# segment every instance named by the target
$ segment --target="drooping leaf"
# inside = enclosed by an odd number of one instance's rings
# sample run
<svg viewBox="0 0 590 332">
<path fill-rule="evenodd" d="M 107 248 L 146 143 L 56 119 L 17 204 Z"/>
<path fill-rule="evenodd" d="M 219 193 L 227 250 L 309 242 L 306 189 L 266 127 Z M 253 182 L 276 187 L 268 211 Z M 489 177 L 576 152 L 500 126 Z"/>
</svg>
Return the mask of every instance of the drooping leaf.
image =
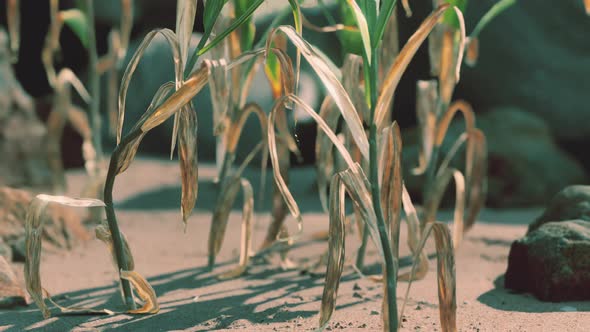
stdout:
<svg viewBox="0 0 590 332">
<path fill-rule="evenodd" d="M 85 15 L 81 10 L 77 9 L 69 9 L 60 11 L 60 15 L 65 25 L 71 29 L 81 42 L 84 47 L 88 49 L 89 44 L 88 35 L 88 29 L 92 27 L 88 27 L 88 21 Z"/>
<path fill-rule="evenodd" d="M 117 168 L 115 174 L 121 174 L 127 169 L 133 160 L 136 154 L 142 139 L 147 131 L 144 132 L 125 145 L 119 147 L 120 150 L 118 158 L 116 162 Z M 174 82 L 167 82 L 160 87 L 154 96 L 148 108 L 137 123 L 134 128 L 140 127 L 152 116 L 156 109 L 165 99 L 175 86 Z"/>
<path fill-rule="evenodd" d="M 319 325 L 322 330 L 329 321 L 335 308 L 337 293 L 344 265 L 345 251 L 345 228 L 344 224 L 345 216 L 345 188 L 339 175 L 333 175 L 330 185 L 329 221 L 328 258 L 324 287 L 321 304 Z"/>
<path fill-rule="evenodd" d="M 317 177 L 317 183 L 320 201 L 325 212 L 328 212 L 328 186 L 329 180 L 335 172 L 333 150 L 333 144 L 329 137 L 322 131 L 318 131 L 316 138 L 316 145 L 315 150 Z M 340 114 L 336 108 L 330 96 L 326 96 L 320 108 L 319 115 L 325 121 L 327 125 L 332 131 L 336 131 L 337 125 L 340 118 Z"/>
<path fill-rule="evenodd" d="M 225 179 L 221 185 L 221 189 L 219 193 L 213 214 L 208 243 L 208 265 L 211 269 L 215 263 L 215 259 L 221 248 L 227 226 L 228 221 L 232 206 L 236 198 L 240 188 L 240 178 L 233 176 Z"/>
<path fill-rule="evenodd" d="M 186 227 L 187 221 L 193 209 L 197 199 L 198 189 L 198 182 L 197 133 L 197 117 L 196 112 L 192 106 L 192 102 L 190 102 L 182 108 L 179 114 L 180 123 L 179 126 L 179 158 L 182 184 L 181 209 L 183 221 Z"/>
<path fill-rule="evenodd" d="M 426 81 L 417 81 L 416 98 L 416 115 L 421 134 L 421 147 L 419 157 L 419 166 L 412 170 L 415 175 L 419 175 L 424 173 L 430 163 L 436 134 L 437 122 L 438 117 L 437 110 L 438 88 L 438 84 L 436 80 L 430 80 Z"/>
<path fill-rule="evenodd" d="M 416 32 L 412 35 L 403 48 L 386 76 L 381 89 L 375 109 L 374 123 L 380 128 L 384 127 L 386 115 L 389 111 L 392 99 L 398 84 L 409 63 L 417 51 L 420 46 L 437 23 L 440 18 L 448 7 L 448 5 L 443 5 L 439 7 L 427 18 L 423 22 Z"/>
<path fill-rule="evenodd" d="M 95 234 L 96 238 L 100 240 L 106 244 L 111 254 L 113 265 L 117 268 L 117 261 L 116 254 L 114 248 L 112 237 L 110 230 L 106 222 L 100 222 L 102 223 L 95 228 Z M 125 235 L 121 233 L 122 241 L 123 243 L 124 255 L 126 262 L 127 266 L 131 271 L 135 268 L 133 256 L 129 245 Z"/>
<path fill-rule="evenodd" d="M 51 314 L 44 300 L 44 290 L 42 286 L 40 271 L 41 248 L 41 237 L 44 231 L 43 226 L 45 218 L 45 211 L 48 204 L 53 203 L 74 207 L 103 207 L 105 203 L 97 199 L 75 198 L 60 196 L 54 196 L 42 194 L 36 196 L 32 201 L 27 209 L 25 224 L 25 241 L 26 255 L 24 271 L 27 291 L 40 309 L 45 319 L 49 318 Z"/>
<path fill-rule="evenodd" d="M 241 177 L 240 181 L 244 199 L 242 213 L 242 226 L 241 247 L 239 263 L 239 266 L 228 272 L 220 275 L 219 279 L 229 279 L 239 277 L 246 272 L 250 255 L 252 243 L 252 239 L 251 235 L 252 231 L 252 225 L 254 217 L 254 200 L 252 187 L 249 181 Z"/>
<path fill-rule="evenodd" d="M 517 0 L 500 0 L 493 5 L 479 21 L 474 29 L 470 35 L 470 37 L 477 38 L 482 30 L 498 15 L 515 4 Z M 590 12 L 590 1 L 584 0 L 584 4 L 586 8 L 587 13 Z"/>
<path fill-rule="evenodd" d="M 180 50 L 180 57 L 184 65 L 187 61 L 190 41 L 193 29 L 197 6 L 197 0 L 178 0 L 177 2 L 176 23 L 175 32 L 179 42 Z M 213 2 L 222 3 L 224 1 L 211 1 Z M 208 4 L 206 5 L 210 6 L 212 5 Z"/>
<path fill-rule="evenodd" d="M 20 0 L 8 0 L 6 3 L 7 16 L 6 18 L 10 41 L 11 61 L 13 64 L 18 60 L 20 44 L 20 20 L 21 16 L 20 11 Z"/>
<path fill-rule="evenodd" d="M 117 129 L 117 144 L 121 142 L 125 111 L 127 91 L 133 75 L 144 53 L 156 35 L 161 34 L 165 37 L 171 49 L 175 66 L 175 83 L 177 90 L 179 89 L 182 84 L 182 70 L 179 43 L 174 32 L 168 29 L 161 29 L 157 30 L 153 30 L 146 35 L 128 64 L 121 81 L 121 85 L 119 91 L 119 119 Z"/>
<path fill-rule="evenodd" d="M 157 301 L 157 297 L 155 292 L 149 283 L 145 278 L 135 271 L 126 271 L 122 270 L 120 273 L 120 277 L 130 281 L 137 294 L 144 303 L 143 307 L 136 309 L 126 311 L 132 314 L 155 314 L 159 312 L 159 305 Z"/>
<path fill-rule="evenodd" d="M 435 240 L 437 256 L 437 273 L 439 304 L 439 313 L 441 324 L 442 332 L 453 332 L 457 331 L 456 320 L 456 283 L 455 262 L 453 248 L 453 244 L 450 231 L 446 225 L 442 223 L 434 223 L 433 229 Z"/>
<path fill-rule="evenodd" d="M 288 26 L 280 26 L 271 33 L 267 41 L 267 50 L 275 34 L 280 31 L 286 34 L 289 39 L 301 52 L 304 57 L 312 67 L 320 79 L 338 107 L 349 129 L 352 133 L 354 140 L 361 151 L 364 157 L 368 159 L 368 140 L 357 112 L 349 96 L 344 89 L 338 79 L 327 64 L 317 52 L 304 40 L 300 37 L 292 27 Z"/>
</svg>

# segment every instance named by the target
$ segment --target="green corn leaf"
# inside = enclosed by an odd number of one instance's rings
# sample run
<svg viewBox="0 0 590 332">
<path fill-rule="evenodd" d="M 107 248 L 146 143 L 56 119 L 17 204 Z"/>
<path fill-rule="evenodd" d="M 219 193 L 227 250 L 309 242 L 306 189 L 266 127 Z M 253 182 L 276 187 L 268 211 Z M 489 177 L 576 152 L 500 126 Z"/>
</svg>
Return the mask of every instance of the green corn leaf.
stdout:
<svg viewBox="0 0 590 332">
<path fill-rule="evenodd" d="M 64 23 L 71 29 L 81 42 L 84 47 L 88 49 L 88 27 L 88 22 L 86 17 L 82 11 L 78 9 L 61 10 L 60 14 L 63 19 Z"/>
<path fill-rule="evenodd" d="M 371 42 L 373 48 L 377 48 L 380 42 L 383 37 L 385 29 L 390 18 L 394 11 L 395 6 L 398 0 L 385 0 L 381 5 L 381 9 L 377 19 L 376 25 L 374 31 L 373 38 Z"/>
<path fill-rule="evenodd" d="M 251 50 L 254 42 L 255 34 L 256 29 L 250 16 L 244 23 L 240 30 L 240 42 L 241 50 L 244 51 Z M 243 15 L 247 10 L 253 0 L 234 0 L 235 17 L 239 17 Z"/>
<path fill-rule="evenodd" d="M 461 28 L 460 27 L 460 23 L 455 12 L 451 8 L 454 6 L 458 8 L 461 12 L 465 12 L 468 1 L 469 0 L 447 0 L 446 2 L 451 5 L 450 10 L 447 10 L 443 17 L 443 22 L 457 29 Z"/>
<path fill-rule="evenodd" d="M 361 35 L 360 30 L 342 30 L 337 32 L 342 45 L 344 53 L 349 53 L 359 55 L 363 55 L 363 41 Z M 345 26 L 349 26 L 356 27 L 356 20 L 354 12 L 352 8 L 348 5 L 347 0 L 340 0 L 339 4 L 341 5 L 339 7 L 340 11 L 341 21 Z"/>
<path fill-rule="evenodd" d="M 500 1 L 490 8 L 490 9 L 480 20 L 477 24 L 473 31 L 471 35 L 472 38 L 477 38 L 480 32 L 498 15 L 516 3 L 516 0 L 500 0 Z"/>
</svg>

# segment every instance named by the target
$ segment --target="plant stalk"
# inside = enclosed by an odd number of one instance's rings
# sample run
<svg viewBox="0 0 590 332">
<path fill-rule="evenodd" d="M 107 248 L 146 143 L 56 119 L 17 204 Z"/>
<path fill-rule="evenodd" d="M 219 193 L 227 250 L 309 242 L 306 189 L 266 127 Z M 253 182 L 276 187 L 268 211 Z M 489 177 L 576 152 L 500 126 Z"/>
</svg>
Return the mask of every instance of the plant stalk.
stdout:
<svg viewBox="0 0 590 332">
<path fill-rule="evenodd" d="M 377 93 L 378 75 L 377 71 L 378 65 L 378 59 L 376 49 L 372 51 L 372 57 L 371 66 L 364 60 L 365 70 L 369 70 L 369 81 L 365 83 L 369 84 L 371 117 L 370 121 L 369 142 L 369 180 L 371 184 L 372 199 L 375 213 L 377 218 L 377 224 L 384 257 L 384 280 L 388 313 L 388 322 L 390 331 L 397 331 L 398 324 L 396 287 L 397 281 L 397 270 L 395 261 L 394 261 L 392 248 L 390 243 L 381 203 L 381 192 L 379 187 L 379 183 L 377 134 L 378 128 L 374 122 L 375 108 L 378 98 Z"/>
<path fill-rule="evenodd" d="M 88 23 L 88 80 L 89 92 L 91 96 L 89 118 L 92 131 L 92 142 L 97 155 L 97 161 L 101 161 L 103 154 L 102 145 L 101 124 L 100 111 L 99 113 L 100 103 L 100 79 L 97 70 L 98 56 L 96 46 L 95 23 L 94 15 L 93 0 L 86 0 L 85 5 L 85 12 Z"/>
<path fill-rule="evenodd" d="M 124 137 L 118 146 L 114 150 L 111 156 L 109 167 L 105 183 L 104 194 L 105 211 L 109 228 L 111 233 L 118 271 L 124 270 L 126 271 L 130 268 L 127 265 L 127 260 L 125 257 L 123 241 L 121 233 L 119 229 L 114 208 L 112 193 L 116 176 L 118 160 L 120 156 L 121 149 L 130 143 L 142 133 L 141 128 L 137 128 Z M 125 304 L 130 309 L 135 309 L 135 304 L 129 281 L 121 278 L 120 280 Z"/>
</svg>

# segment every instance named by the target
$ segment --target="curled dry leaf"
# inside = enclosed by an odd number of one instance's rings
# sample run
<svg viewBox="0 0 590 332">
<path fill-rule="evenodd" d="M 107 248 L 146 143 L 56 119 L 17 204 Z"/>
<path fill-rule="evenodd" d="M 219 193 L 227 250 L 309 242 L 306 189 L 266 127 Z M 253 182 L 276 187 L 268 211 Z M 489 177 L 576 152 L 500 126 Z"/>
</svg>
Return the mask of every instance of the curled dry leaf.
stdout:
<svg viewBox="0 0 590 332">
<path fill-rule="evenodd" d="M 231 209 L 240 188 L 240 178 L 233 176 L 225 179 L 221 185 L 221 189 L 219 193 L 213 214 L 208 243 L 208 265 L 211 269 L 215 263 L 215 259 L 221 248 L 223 241 Z"/>
<path fill-rule="evenodd" d="M 449 229 L 444 223 L 433 223 L 433 228 L 435 240 L 437 256 L 437 274 L 439 303 L 439 307 L 441 326 L 443 332 L 457 332 L 456 319 L 456 283 L 455 262 L 453 250 L 453 243 L 451 237 L 451 233 Z"/>
<path fill-rule="evenodd" d="M 276 185 L 287 205 L 291 214 L 296 220 L 300 231 L 302 220 L 300 210 L 280 172 L 280 160 L 277 148 L 277 139 L 275 131 L 275 121 L 278 112 L 285 112 L 284 102 L 291 102 L 295 103 L 297 107 L 309 114 L 318 125 L 318 129 L 323 131 L 336 147 L 349 167 L 354 167 L 355 164 L 352 159 L 346 148 L 328 125 L 313 109 L 297 96 L 293 95 L 286 95 L 277 100 L 269 115 L 267 132 L 268 136 L 269 151 L 273 170 L 273 174 Z"/>
<path fill-rule="evenodd" d="M 144 133 L 158 126 L 179 110 L 183 106 L 189 102 L 208 82 L 208 69 L 205 67 L 201 67 L 200 69 L 195 71 L 184 83 L 180 88 L 158 107 L 154 111 L 141 125 L 141 129 Z"/>
<path fill-rule="evenodd" d="M 121 0 L 121 8 L 122 12 L 120 24 L 120 48 L 118 48 L 118 58 L 123 59 L 126 55 L 129 44 L 130 37 L 133 25 L 134 10 L 133 9 L 133 0 Z"/>
<path fill-rule="evenodd" d="M 475 127 L 475 115 L 470 105 L 466 102 L 462 100 L 458 100 L 452 103 L 446 112 L 442 116 L 438 124 L 436 132 L 435 141 L 435 146 L 440 147 L 442 144 L 447 131 L 450 124 L 454 116 L 457 112 L 461 112 L 465 119 L 465 126 L 467 132 L 472 131 Z"/>
<path fill-rule="evenodd" d="M 116 163 L 116 174 L 121 174 L 127 169 L 133 160 L 136 154 L 142 139 L 147 131 L 143 131 L 142 133 L 126 144 L 118 147 L 120 150 Z M 157 108 L 174 88 L 174 82 L 167 82 L 160 87 L 154 96 L 147 110 L 136 124 L 134 130 L 143 125 L 153 114 Z"/>
<path fill-rule="evenodd" d="M 333 144 L 329 137 L 322 131 L 318 131 L 316 138 L 315 155 L 316 159 L 317 181 L 319 196 L 324 211 L 328 212 L 328 182 L 335 170 L 334 167 Z M 320 108 L 319 115 L 330 129 L 335 132 L 340 118 L 340 114 L 337 110 L 330 96 L 326 96 Z"/>
<path fill-rule="evenodd" d="M 9 32 L 10 42 L 11 58 L 11 62 L 15 63 L 18 59 L 20 42 L 20 0 L 8 0 L 6 4 L 7 8 L 7 24 Z"/>
<path fill-rule="evenodd" d="M 375 108 L 375 113 L 374 122 L 379 128 L 383 128 L 386 124 L 385 120 L 390 108 L 394 93 L 400 80 L 408 65 L 420 46 L 435 26 L 442 15 L 449 6 L 446 4 L 440 6 L 431 14 L 423 22 L 415 33 L 409 39 L 397 57 L 384 79 Z"/>
<path fill-rule="evenodd" d="M 389 181 L 383 181 L 384 187 L 388 187 L 387 193 L 383 193 L 387 201 L 385 205 L 387 213 L 387 221 L 390 227 L 390 235 L 394 259 L 398 259 L 399 255 L 399 238 L 401 217 L 403 184 L 401 160 L 402 156 L 402 142 L 400 129 L 396 121 L 391 126 L 389 143 L 391 147 L 389 154 L 391 156 L 385 166 L 392 169 L 389 173 Z"/>
<path fill-rule="evenodd" d="M 59 4 L 58 0 L 50 0 L 50 23 L 48 28 L 48 32 L 45 38 L 44 45 L 41 54 L 41 59 L 45 69 L 48 81 L 50 86 L 54 87 L 56 83 L 56 72 L 54 66 L 54 54 L 59 48 L 59 37 L 63 24 L 63 20 L 59 14 Z"/>
<path fill-rule="evenodd" d="M 419 157 L 419 164 L 417 168 L 413 169 L 413 174 L 418 175 L 423 174 L 426 170 L 430 162 L 436 133 L 436 127 L 438 116 L 437 111 L 438 87 L 438 82 L 435 80 L 430 80 L 426 81 L 417 81 L 416 99 L 416 115 L 421 134 L 421 149 Z"/>
<path fill-rule="evenodd" d="M 97 238 L 106 244 L 111 254 L 114 266 L 117 267 L 117 260 L 116 255 L 114 249 L 112 237 L 108 224 L 103 222 L 95 228 L 95 234 Z M 126 260 L 127 267 L 131 270 L 135 268 L 133 256 L 127 240 L 124 234 L 121 233 L 124 251 L 124 256 Z"/>
<path fill-rule="evenodd" d="M 142 301 L 144 301 L 144 305 L 140 308 L 126 311 L 129 313 L 134 314 L 154 314 L 159 312 L 159 305 L 157 301 L 157 297 L 155 292 L 147 280 L 136 271 L 128 271 L 120 270 L 120 277 L 130 281 L 137 294 Z"/>
<path fill-rule="evenodd" d="M 466 42 L 466 46 L 465 63 L 470 66 L 472 67 L 476 65 L 479 57 L 479 38 L 475 37 L 469 37 Z"/>
<path fill-rule="evenodd" d="M 229 106 L 229 98 L 230 92 L 228 83 L 229 81 L 229 76 L 226 68 L 227 64 L 224 59 L 214 60 L 208 60 L 208 59 L 203 62 L 207 67 L 209 71 L 209 84 L 213 110 L 213 121 L 214 135 L 218 135 L 224 132 L 227 119 L 227 114 Z"/>
<path fill-rule="evenodd" d="M 468 152 L 466 164 L 467 202 L 467 216 L 465 220 L 464 232 L 470 229 L 476 221 L 477 217 L 485 202 L 487 190 L 487 145 L 485 136 L 482 131 L 477 129 L 468 132 L 468 139 L 472 144 L 469 146 L 472 150 Z"/>
<path fill-rule="evenodd" d="M 117 129 L 117 144 L 119 144 L 121 140 L 125 113 L 126 100 L 128 88 L 134 73 L 145 51 L 155 37 L 159 34 L 165 37 L 171 49 L 175 66 L 175 86 L 178 89 L 182 83 L 182 78 L 183 70 L 180 55 L 180 49 L 178 41 L 174 32 L 169 29 L 158 29 L 150 32 L 146 35 L 128 64 L 122 78 L 119 90 L 119 113 Z M 180 109 L 181 104 L 176 110 Z"/>
<path fill-rule="evenodd" d="M 194 23 L 195 16 L 197 8 L 197 0 L 181 0 L 177 2 L 176 23 L 175 32 L 178 38 L 178 42 L 179 42 L 181 59 L 183 64 L 187 62 L 187 58 L 188 56 L 190 39 L 192 34 Z"/>
<path fill-rule="evenodd" d="M 409 4 L 409 0 L 402 0 L 402 5 L 406 14 L 406 17 L 411 17 L 412 15 L 412 11 Z M 394 16 L 393 14 L 392 16 Z"/>
<path fill-rule="evenodd" d="M 420 242 L 422 238 L 425 242 L 425 237 L 421 235 L 420 230 L 422 229 L 420 220 L 419 220 L 417 212 L 412 202 L 406 187 L 407 186 L 403 185 L 402 192 L 402 203 L 406 217 L 406 220 L 408 228 L 408 245 L 414 257 L 414 263 L 411 271 L 398 276 L 398 280 L 413 282 L 413 280 L 419 280 L 425 277 L 429 268 L 428 259 L 426 255 L 420 248 Z M 408 286 L 408 293 L 409 291 L 410 284 Z"/>
<path fill-rule="evenodd" d="M 41 246 L 41 236 L 43 233 L 43 227 L 46 207 L 50 203 L 56 203 L 73 207 L 101 207 L 105 205 L 102 201 L 95 199 L 90 199 L 74 198 L 62 196 L 52 196 L 42 194 L 33 199 L 27 210 L 25 225 L 25 241 L 26 255 L 24 272 L 27 291 L 38 306 L 43 314 L 44 318 L 50 317 L 50 312 L 44 300 L 40 272 Z"/>
<path fill-rule="evenodd" d="M 232 270 L 219 276 L 220 279 L 229 279 L 238 277 L 246 272 L 251 251 L 252 241 L 252 225 L 254 217 L 254 200 L 252 187 L 249 181 L 243 178 L 240 181 L 244 198 L 242 214 L 242 224 L 241 247 L 239 263 L 239 266 Z"/>
<path fill-rule="evenodd" d="M 329 221 L 328 258 L 325 280 L 321 304 L 319 325 L 322 330 L 329 321 L 335 308 L 337 293 L 344 265 L 345 251 L 345 228 L 344 224 L 345 216 L 345 188 L 340 177 L 337 173 L 332 178 L 330 185 Z"/>
<path fill-rule="evenodd" d="M 182 183 L 181 210 L 184 224 L 186 228 L 187 221 L 193 209 L 197 199 L 198 189 L 198 172 L 197 143 L 197 116 L 195 111 L 192 106 L 192 102 L 190 102 L 182 108 L 179 114 L 180 123 L 179 126 L 179 158 Z"/>
<path fill-rule="evenodd" d="M 355 108 L 349 96 L 332 70 L 330 66 L 318 52 L 309 44 L 290 26 L 281 26 L 271 31 L 267 41 L 267 48 L 268 50 L 274 35 L 279 32 L 285 33 L 288 38 L 298 49 L 314 70 L 326 88 L 329 95 L 333 98 L 334 102 L 338 107 L 348 127 L 351 131 L 356 143 L 364 156 L 368 160 L 369 152 L 368 140 L 361 121 Z"/>
</svg>

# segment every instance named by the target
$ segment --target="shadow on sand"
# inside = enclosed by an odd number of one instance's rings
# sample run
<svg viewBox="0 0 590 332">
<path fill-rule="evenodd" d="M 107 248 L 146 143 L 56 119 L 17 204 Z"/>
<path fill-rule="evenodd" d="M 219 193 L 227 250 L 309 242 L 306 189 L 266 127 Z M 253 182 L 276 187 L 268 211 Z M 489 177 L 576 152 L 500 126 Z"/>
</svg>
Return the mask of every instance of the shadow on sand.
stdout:
<svg viewBox="0 0 590 332">
<path fill-rule="evenodd" d="M 571 302 L 549 303 L 540 301 L 531 294 L 525 293 L 518 293 L 504 287 L 504 274 L 497 277 L 494 281 L 494 289 L 480 295 L 477 300 L 481 303 L 498 310 L 509 311 L 535 313 L 556 312 L 562 312 L 566 308 L 574 308 L 579 312 L 590 312 L 590 302 Z"/>
</svg>

